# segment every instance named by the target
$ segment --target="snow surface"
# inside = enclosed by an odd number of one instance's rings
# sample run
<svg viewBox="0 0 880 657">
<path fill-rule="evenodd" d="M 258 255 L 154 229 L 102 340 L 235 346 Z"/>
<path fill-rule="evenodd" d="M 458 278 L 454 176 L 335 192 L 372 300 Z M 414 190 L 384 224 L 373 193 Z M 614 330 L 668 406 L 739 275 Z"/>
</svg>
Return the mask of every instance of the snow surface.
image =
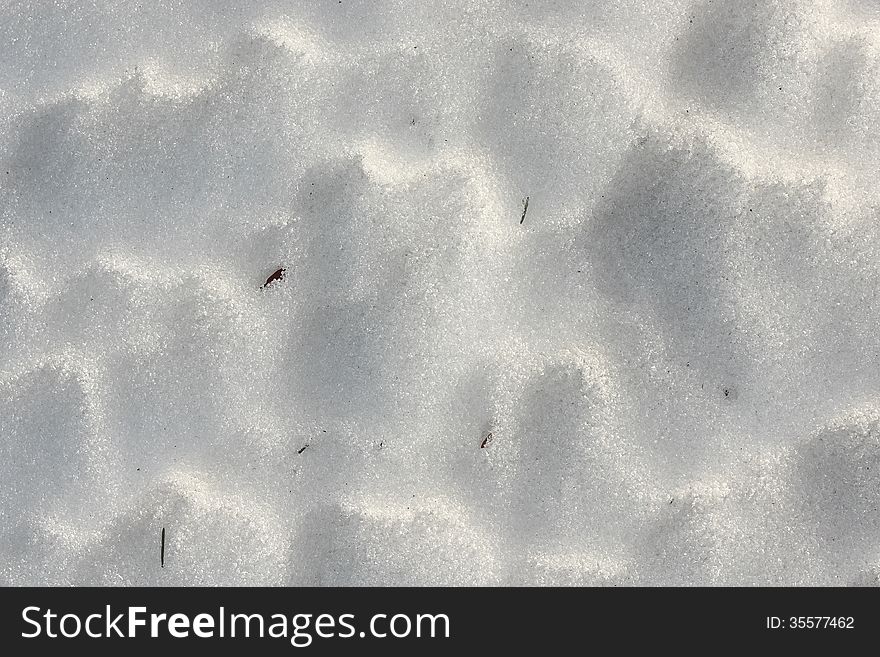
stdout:
<svg viewBox="0 0 880 657">
<path fill-rule="evenodd" d="M 550 2 L 499 0 L 128 1 L 6 0 L 0 4 L 0 584 L 596 584 L 877 584 L 880 579 L 880 189 L 880 4 L 872 0 L 595 0 Z M 164 569 L 158 561 L 161 528 L 167 531 Z M 282 266 L 284 279 L 260 288 Z"/>
</svg>

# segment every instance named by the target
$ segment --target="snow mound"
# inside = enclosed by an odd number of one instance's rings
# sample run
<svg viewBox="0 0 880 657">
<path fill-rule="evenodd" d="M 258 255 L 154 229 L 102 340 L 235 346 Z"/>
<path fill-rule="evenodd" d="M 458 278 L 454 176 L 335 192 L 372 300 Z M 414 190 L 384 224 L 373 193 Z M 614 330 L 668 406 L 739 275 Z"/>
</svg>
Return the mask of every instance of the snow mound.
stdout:
<svg viewBox="0 0 880 657">
<path fill-rule="evenodd" d="M 777 0 L 746 6 L 734 0 L 534 2 L 386 0 L 120 3 L 5 3 L 0 12 L 0 313 L 0 580 L 3 584 L 206 585 L 431 585 L 878 584 L 880 530 L 880 227 L 875 179 L 880 161 L 880 11 L 868 0 Z M 160 565 L 160 534 L 166 531 L 165 566 Z"/>
</svg>

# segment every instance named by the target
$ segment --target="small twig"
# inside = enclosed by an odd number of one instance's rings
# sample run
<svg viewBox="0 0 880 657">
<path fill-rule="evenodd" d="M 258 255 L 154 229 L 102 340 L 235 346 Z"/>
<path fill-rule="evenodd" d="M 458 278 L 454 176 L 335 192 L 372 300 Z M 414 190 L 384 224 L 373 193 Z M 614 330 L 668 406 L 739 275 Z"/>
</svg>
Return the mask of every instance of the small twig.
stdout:
<svg viewBox="0 0 880 657">
<path fill-rule="evenodd" d="M 524 222 L 528 208 L 529 202 L 529 196 L 527 196 L 524 200 L 524 206 L 521 218 L 520 225 Z"/>
<path fill-rule="evenodd" d="M 298 454 L 302 454 L 309 446 L 309 444 L 305 444 L 304 446 L 300 448 L 297 452 Z"/>
<path fill-rule="evenodd" d="M 163 526 L 161 533 L 161 546 L 160 559 L 161 567 L 164 568 L 165 550 L 165 529 Z"/>
<path fill-rule="evenodd" d="M 286 268 L 281 267 L 268 277 L 265 283 L 260 288 L 265 288 L 275 282 L 283 279 L 286 272 Z"/>
</svg>

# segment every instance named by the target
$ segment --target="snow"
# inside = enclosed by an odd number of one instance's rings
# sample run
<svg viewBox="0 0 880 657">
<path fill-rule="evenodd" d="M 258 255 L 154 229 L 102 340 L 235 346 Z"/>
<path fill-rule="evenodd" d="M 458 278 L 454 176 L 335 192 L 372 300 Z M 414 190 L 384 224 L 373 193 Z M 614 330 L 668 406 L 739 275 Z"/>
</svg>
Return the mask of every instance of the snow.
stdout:
<svg viewBox="0 0 880 657">
<path fill-rule="evenodd" d="M 0 376 L 0 584 L 204 585 L 403 584 L 747 585 L 880 583 L 880 197 L 875 179 L 880 161 L 880 9 L 870 0 L 654 0 L 526 1 L 403 0 L 46 2 L 0 4 Z M 165 566 L 159 558 L 161 528 L 166 529 Z"/>
</svg>

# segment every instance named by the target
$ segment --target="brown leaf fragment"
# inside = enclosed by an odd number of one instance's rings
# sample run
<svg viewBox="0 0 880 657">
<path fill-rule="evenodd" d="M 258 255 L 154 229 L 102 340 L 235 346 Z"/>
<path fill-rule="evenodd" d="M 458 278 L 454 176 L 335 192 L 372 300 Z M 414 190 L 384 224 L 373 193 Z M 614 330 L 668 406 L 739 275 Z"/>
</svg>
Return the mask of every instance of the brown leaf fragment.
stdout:
<svg viewBox="0 0 880 657">
<path fill-rule="evenodd" d="M 266 281 L 260 288 L 265 288 L 269 286 L 277 281 L 283 280 L 286 273 L 286 268 L 281 267 L 269 276 Z"/>
</svg>

